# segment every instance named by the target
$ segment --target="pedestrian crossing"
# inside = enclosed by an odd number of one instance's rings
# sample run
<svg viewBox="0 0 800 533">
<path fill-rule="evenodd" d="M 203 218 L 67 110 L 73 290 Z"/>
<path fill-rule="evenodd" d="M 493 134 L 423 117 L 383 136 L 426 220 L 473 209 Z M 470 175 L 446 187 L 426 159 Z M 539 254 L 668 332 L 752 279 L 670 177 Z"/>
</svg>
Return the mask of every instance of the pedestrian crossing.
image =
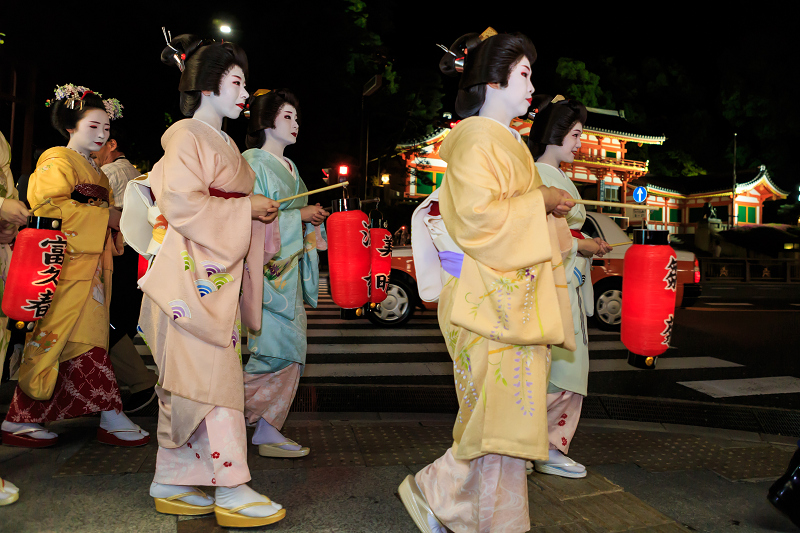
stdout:
<svg viewBox="0 0 800 533">
<path fill-rule="evenodd" d="M 402 386 L 453 385 L 453 366 L 438 324 L 435 310 L 417 310 L 415 316 L 403 326 L 395 328 L 374 325 L 363 317 L 353 320 L 340 319 L 340 310 L 329 295 L 327 278 L 321 278 L 318 306 L 314 308 L 307 306 L 308 340 L 307 358 L 301 384 Z M 685 380 L 686 372 L 715 369 L 722 371 L 744 367 L 740 364 L 709 356 L 697 357 L 681 356 L 680 347 L 672 347 L 667 355 L 660 358 L 655 372 L 636 369 L 627 363 L 628 351 L 620 340 L 619 332 L 605 331 L 589 327 L 590 374 L 599 377 L 639 375 L 643 376 L 664 375 L 668 372 L 679 371 L 670 382 L 680 389 L 692 388 Z M 150 354 L 143 342 L 137 342 L 140 353 L 145 356 Z M 243 341 L 243 358 L 249 358 L 248 346 Z M 710 388 L 697 386 L 693 388 L 703 393 Z"/>
</svg>

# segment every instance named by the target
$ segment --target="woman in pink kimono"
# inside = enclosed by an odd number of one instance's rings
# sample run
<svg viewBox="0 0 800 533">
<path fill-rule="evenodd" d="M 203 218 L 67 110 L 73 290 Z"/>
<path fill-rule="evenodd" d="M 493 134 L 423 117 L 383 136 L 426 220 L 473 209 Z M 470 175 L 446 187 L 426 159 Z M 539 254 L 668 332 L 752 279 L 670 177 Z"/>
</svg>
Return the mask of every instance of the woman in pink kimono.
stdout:
<svg viewBox="0 0 800 533">
<path fill-rule="evenodd" d="M 144 295 L 138 328 L 153 354 L 160 373 L 156 389 L 159 397 L 158 450 L 155 476 L 150 491 L 159 512 L 189 516 L 214 512 L 221 527 L 247 527 L 268 525 L 285 517 L 285 509 L 249 487 L 241 359 L 241 327 L 260 328 L 263 265 L 279 247 L 279 234 L 270 223 L 276 218 L 278 203 L 261 195 L 252 195 L 255 175 L 232 140 L 221 129 L 223 118 L 238 118 L 248 96 L 244 86 L 249 64 L 243 50 L 231 42 L 220 43 L 183 35 L 169 41 L 161 60 L 180 67 L 181 111 L 190 118 L 174 123 L 161 138 L 165 154 L 150 172 L 151 190 L 167 225 L 160 250 L 140 284 Z M 215 497 L 206 496 L 196 485 L 216 487 Z"/>
</svg>

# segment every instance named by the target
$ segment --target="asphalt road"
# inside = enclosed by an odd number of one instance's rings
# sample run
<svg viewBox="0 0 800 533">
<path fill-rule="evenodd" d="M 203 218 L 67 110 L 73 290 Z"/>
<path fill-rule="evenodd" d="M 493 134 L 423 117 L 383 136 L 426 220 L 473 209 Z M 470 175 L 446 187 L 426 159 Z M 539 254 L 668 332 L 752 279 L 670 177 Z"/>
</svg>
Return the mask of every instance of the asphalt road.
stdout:
<svg viewBox="0 0 800 533">
<path fill-rule="evenodd" d="M 626 395 L 800 409 L 800 284 L 773 285 L 755 284 L 724 285 L 704 284 L 702 297 L 691 308 L 677 309 L 671 349 L 659 359 L 658 369 L 651 371 L 617 372 L 598 372 L 590 374 L 589 393 Z M 723 397 L 706 394 L 680 383 L 703 381 L 719 382 L 721 380 L 738 380 L 724 385 L 743 386 L 748 394 Z M 697 368 L 668 369 L 668 360 L 683 360 L 687 358 L 710 358 L 740 366 L 709 366 Z M 594 352 L 589 353 L 592 360 L 619 356 L 614 352 Z"/>
</svg>

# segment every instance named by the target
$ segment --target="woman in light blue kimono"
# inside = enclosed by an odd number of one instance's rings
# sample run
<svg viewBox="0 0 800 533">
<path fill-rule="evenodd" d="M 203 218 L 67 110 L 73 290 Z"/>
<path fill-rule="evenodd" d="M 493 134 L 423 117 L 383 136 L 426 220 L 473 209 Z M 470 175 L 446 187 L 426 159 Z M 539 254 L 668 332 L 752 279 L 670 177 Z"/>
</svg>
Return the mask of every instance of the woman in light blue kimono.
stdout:
<svg viewBox="0 0 800 533">
<path fill-rule="evenodd" d="M 612 249 L 602 238 L 592 239 L 580 232 L 587 215 L 583 205 L 576 204 L 565 217 L 573 237 L 572 248 L 564 263 L 569 293 L 576 345 L 576 351 L 571 351 L 555 346 L 551 350 L 551 364 L 548 388 L 548 411 L 549 459 L 534 461 L 534 467 L 538 472 L 572 478 L 586 477 L 585 467 L 569 458 L 567 454 L 580 418 L 583 397 L 587 396 L 589 364 L 587 316 L 592 316 L 594 301 L 590 272 L 592 256 L 601 257 Z M 560 168 L 562 163 L 572 163 L 581 146 L 580 138 L 587 116 L 586 108 L 580 102 L 559 96 L 538 95 L 532 102 L 536 111 L 529 139 L 529 143 L 537 171 L 544 185 L 564 190 L 573 198 L 581 198 L 577 188 Z"/>
<path fill-rule="evenodd" d="M 319 204 L 309 206 L 307 197 L 301 197 L 281 204 L 278 220 L 280 229 L 280 251 L 264 267 L 264 281 L 261 331 L 249 331 L 248 346 L 251 356 L 244 370 L 245 416 L 249 424 L 257 424 L 252 443 L 259 446 L 259 455 L 269 457 L 303 457 L 311 451 L 279 433 L 294 398 L 305 363 L 307 342 L 306 334 L 307 320 L 303 301 L 316 308 L 318 297 L 319 266 L 317 251 L 327 249 L 323 223 L 328 214 Z M 295 164 L 283 155 L 284 148 L 296 142 L 299 127 L 297 98 L 287 90 L 258 90 L 251 100 L 247 142 L 248 149 L 243 155 L 256 173 L 255 192 L 276 200 L 308 192 Z"/>
</svg>

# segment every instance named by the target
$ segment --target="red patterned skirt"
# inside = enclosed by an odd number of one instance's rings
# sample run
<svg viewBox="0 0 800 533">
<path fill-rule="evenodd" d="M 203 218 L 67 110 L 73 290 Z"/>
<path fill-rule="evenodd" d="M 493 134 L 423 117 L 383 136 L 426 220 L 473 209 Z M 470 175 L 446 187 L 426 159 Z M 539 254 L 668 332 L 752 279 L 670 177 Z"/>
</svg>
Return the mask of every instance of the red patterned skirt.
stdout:
<svg viewBox="0 0 800 533">
<path fill-rule="evenodd" d="M 6 419 L 11 422 L 20 423 L 41 423 L 73 418 L 103 411 L 115 410 L 122 412 L 121 397 L 111 362 L 105 350 L 101 348 L 94 348 L 83 354 L 60 364 L 58 376 L 53 394 L 49 400 L 41 401 L 31 399 L 17 385 Z"/>
</svg>

